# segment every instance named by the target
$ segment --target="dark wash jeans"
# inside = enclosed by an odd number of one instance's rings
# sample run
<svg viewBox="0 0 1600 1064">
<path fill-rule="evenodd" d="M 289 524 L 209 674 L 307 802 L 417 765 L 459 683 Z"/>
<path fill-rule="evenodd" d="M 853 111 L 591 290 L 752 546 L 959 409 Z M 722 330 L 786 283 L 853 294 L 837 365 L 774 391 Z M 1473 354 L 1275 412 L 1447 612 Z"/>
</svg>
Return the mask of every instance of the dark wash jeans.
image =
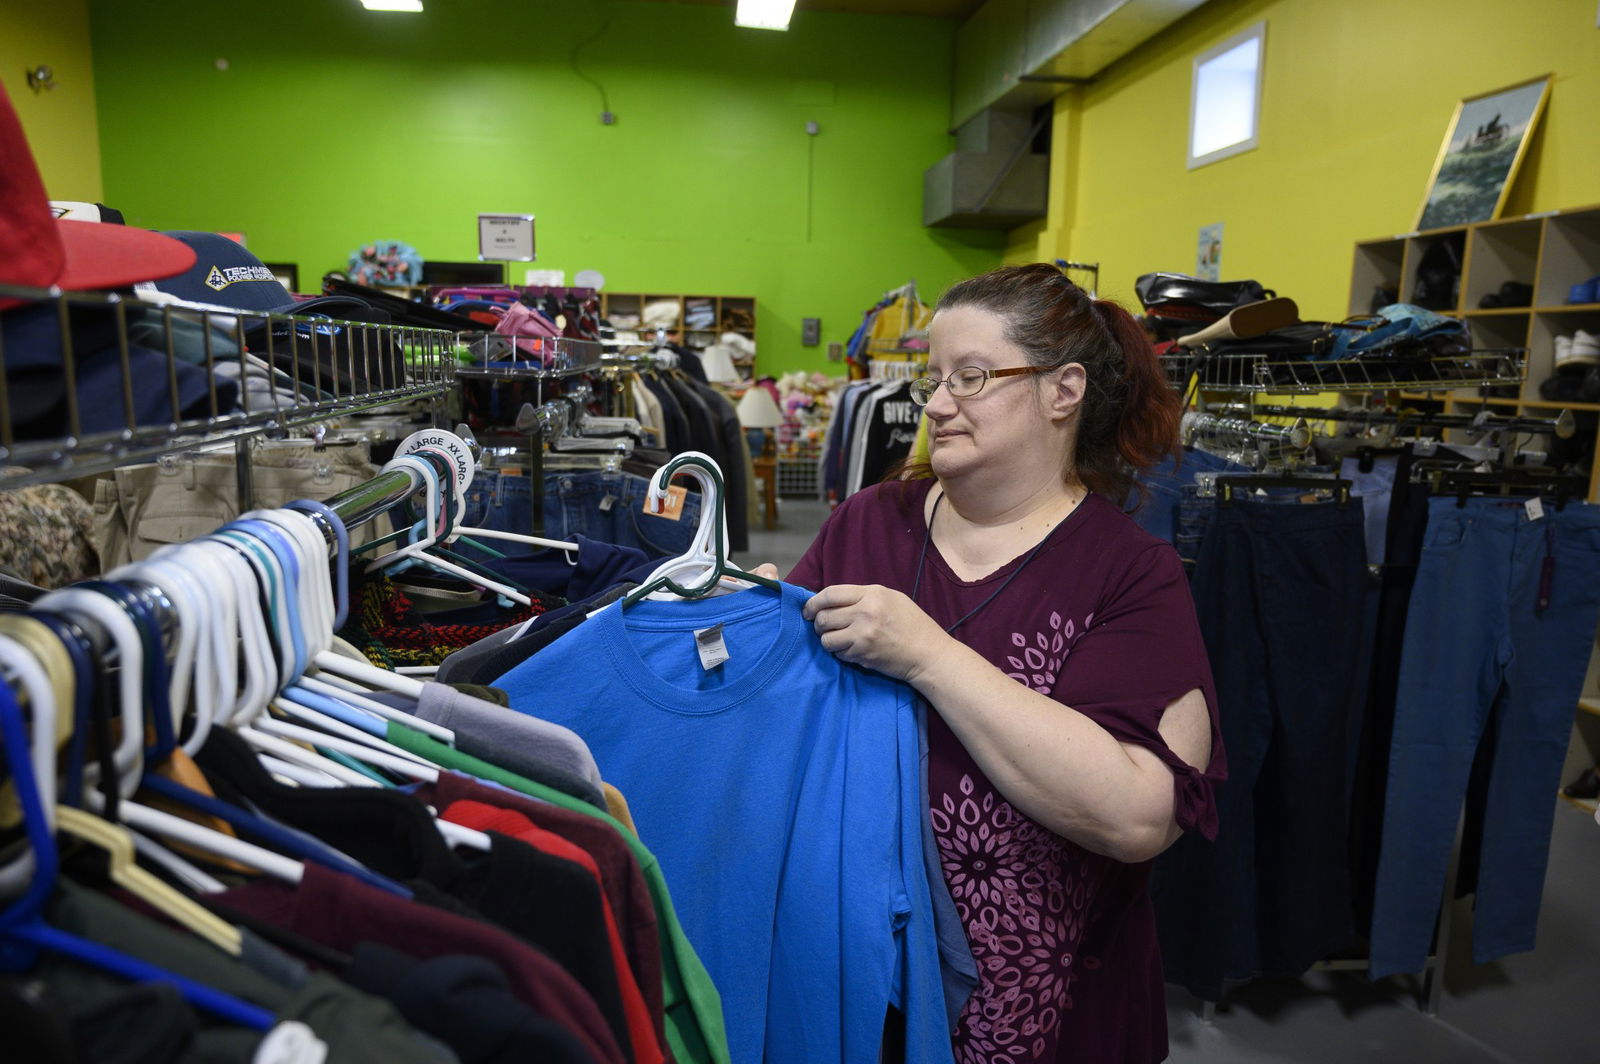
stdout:
<svg viewBox="0 0 1600 1064">
<path fill-rule="evenodd" d="M 1215 844 L 1189 832 L 1155 863 L 1153 891 L 1167 979 L 1210 1001 L 1220 999 L 1224 977 L 1301 973 L 1317 960 L 1350 945 L 1353 936 L 1347 851 L 1347 752 L 1363 672 L 1352 666 L 1364 649 L 1365 555 L 1361 501 L 1306 504 L 1238 498 L 1217 504 L 1195 568 L 1192 589 L 1216 684 L 1230 778 L 1218 788 L 1219 834 Z"/>
<path fill-rule="evenodd" d="M 1407 616 L 1397 698 L 1371 934 L 1372 977 L 1422 969 L 1444 892 L 1452 842 L 1479 742 L 1487 728 L 1493 735 L 1484 811 L 1473 932 L 1473 959 L 1480 964 L 1533 946 L 1561 769 L 1600 609 L 1600 507 L 1570 502 L 1562 512 L 1547 504 L 1542 520 L 1530 520 L 1522 502 L 1472 497 L 1460 508 L 1453 496 L 1430 499 L 1426 537 Z"/>
<path fill-rule="evenodd" d="M 674 556 L 687 551 L 699 520 L 701 498 L 696 494 L 688 494 L 678 521 L 642 512 L 649 480 L 626 472 L 586 471 L 548 472 L 544 478 L 544 537 L 566 541 L 579 534 L 599 541 L 638 549 L 654 560 Z M 467 506 L 464 525 L 528 534 L 532 527 L 532 493 L 530 477 L 480 470 L 467 490 Z M 503 549 L 506 545 L 486 541 L 494 549 Z M 462 552 L 473 557 L 470 547 Z"/>
</svg>

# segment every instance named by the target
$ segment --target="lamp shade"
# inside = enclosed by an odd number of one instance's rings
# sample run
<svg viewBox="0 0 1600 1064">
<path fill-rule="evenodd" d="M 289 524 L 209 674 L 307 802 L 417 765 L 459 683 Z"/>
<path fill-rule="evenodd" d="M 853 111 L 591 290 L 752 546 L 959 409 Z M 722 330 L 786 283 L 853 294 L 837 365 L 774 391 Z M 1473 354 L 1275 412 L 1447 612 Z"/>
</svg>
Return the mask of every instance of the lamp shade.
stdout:
<svg viewBox="0 0 1600 1064">
<path fill-rule="evenodd" d="M 740 424 L 748 428 L 758 428 L 763 429 L 780 427 L 784 421 L 783 415 L 769 391 L 764 387 L 754 384 L 737 403 L 737 414 Z"/>
<path fill-rule="evenodd" d="M 737 382 L 741 377 L 734 363 L 730 348 L 721 344 L 712 344 L 701 351 L 701 361 L 703 370 L 709 381 L 723 383 Z"/>
</svg>

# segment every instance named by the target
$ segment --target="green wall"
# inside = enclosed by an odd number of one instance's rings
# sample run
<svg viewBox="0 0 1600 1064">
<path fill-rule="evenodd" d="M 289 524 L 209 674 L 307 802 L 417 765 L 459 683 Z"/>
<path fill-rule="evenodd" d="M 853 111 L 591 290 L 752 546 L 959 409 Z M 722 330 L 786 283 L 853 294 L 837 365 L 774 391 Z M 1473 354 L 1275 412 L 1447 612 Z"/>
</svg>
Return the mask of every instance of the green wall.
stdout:
<svg viewBox="0 0 1600 1064">
<path fill-rule="evenodd" d="M 929 299 L 950 282 L 998 263 L 1005 234 L 944 233 L 920 226 L 921 171 L 952 148 L 946 129 L 954 22 L 932 18 L 801 13 L 787 34 L 736 29 L 728 7 L 591 1 L 536 5 L 504 0 L 430 0 L 423 15 L 368 14 L 353 0 L 283 0 L 270 6 L 171 0 L 154 19 L 147 4 L 90 0 L 105 198 L 141 225 L 243 232 L 251 249 L 264 260 L 298 262 L 304 288 L 363 242 L 395 238 L 438 260 L 476 256 L 475 216 L 479 211 L 533 213 L 538 217 L 539 267 L 601 270 L 611 290 L 755 295 L 762 372 L 829 368 L 824 349 L 799 345 L 800 318 L 821 316 L 824 340 L 845 340 L 876 297 L 914 277 Z M 583 73 L 603 84 L 616 124 L 600 123 L 601 93 L 573 70 L 574 50 Z"/>
<path fill-rule="evenodd" d="M 1219 221 L 1225 225 L 1221 272 L 1225 278 L 1251 277 L 1297 300 L 1305 318 L 1340 319 L 1347 313 L 1354 242 L 1409 231 L 1416 221 L 1429 174 L 1457 101 L 1548 73 L 1554 75 L 1549 102 L 1505 207 L 1506 216 L 1600 203 L 1600 40 L 1594 0 L 1538 0 L 1518 6 L 1495 0 L 1211 0 L 1079 89 L 1057 100 L 1050 211 L 1047 222 L 1015 231 L 1007 259 L 1059 256 L 1102 262 L 1101 289 L 1135 304 L 1135 277 L 1152 269 L 1193 272 L 1198 228 Z M 1260 147 L 1196 170 L 1187 170 L 1185 153 L 1192 60 L 1196 54 L 1262 19 L 1267 23 Z"/>
</svg>

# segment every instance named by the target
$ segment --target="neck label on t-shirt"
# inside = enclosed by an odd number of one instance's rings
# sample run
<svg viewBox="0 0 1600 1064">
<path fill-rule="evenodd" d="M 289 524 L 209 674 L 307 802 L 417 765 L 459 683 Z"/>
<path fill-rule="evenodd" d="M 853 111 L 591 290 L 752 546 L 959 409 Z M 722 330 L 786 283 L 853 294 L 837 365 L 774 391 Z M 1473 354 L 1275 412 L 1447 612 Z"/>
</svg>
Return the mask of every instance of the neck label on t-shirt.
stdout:
<svg viewBox="0 0 1600 1064">
<path fill-rule="evenodd" d="M 328 1046 L 317 1037 L 310 1027 L 299 1021 L 287 1021 L 276 1024 L 260 1043 L 252 1059 L 252 1064 L 323 1064 L 328 1054 Z"/>
<path fill-rule="evenodd" d="M 709 628 L 695 630 L 694 635 L 696 647 L 703 670 L 710 671 L 730 659 L 723 637 L 723 626 L 719 623 Z"/>
</svg>

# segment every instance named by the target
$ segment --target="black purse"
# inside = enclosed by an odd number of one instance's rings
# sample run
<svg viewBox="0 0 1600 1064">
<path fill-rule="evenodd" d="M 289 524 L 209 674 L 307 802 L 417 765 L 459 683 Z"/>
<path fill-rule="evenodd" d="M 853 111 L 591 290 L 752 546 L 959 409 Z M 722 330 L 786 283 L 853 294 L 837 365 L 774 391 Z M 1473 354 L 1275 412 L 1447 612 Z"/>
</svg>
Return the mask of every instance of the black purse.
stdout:
<svg viewBox="0 0 1600 1064">
<path fill-rule="evenodd" d="M 1145 310 L 1156 316 L 1175 316 L 1194 320 L 1196 316 L 1190 308 L 1195 308 L 1214 317 L 1220 317 L 1236 307 L 1270 298 L 1277 293 L 1252 280 L 1230 281 L 1209 281 L 1181 274 L 1157 272 L 1143 275 L 1136 279 L 1136 292 Z M 1175 314 L 1164 313 L 1176 310 L 1183 312 Z"/>
</svg>

